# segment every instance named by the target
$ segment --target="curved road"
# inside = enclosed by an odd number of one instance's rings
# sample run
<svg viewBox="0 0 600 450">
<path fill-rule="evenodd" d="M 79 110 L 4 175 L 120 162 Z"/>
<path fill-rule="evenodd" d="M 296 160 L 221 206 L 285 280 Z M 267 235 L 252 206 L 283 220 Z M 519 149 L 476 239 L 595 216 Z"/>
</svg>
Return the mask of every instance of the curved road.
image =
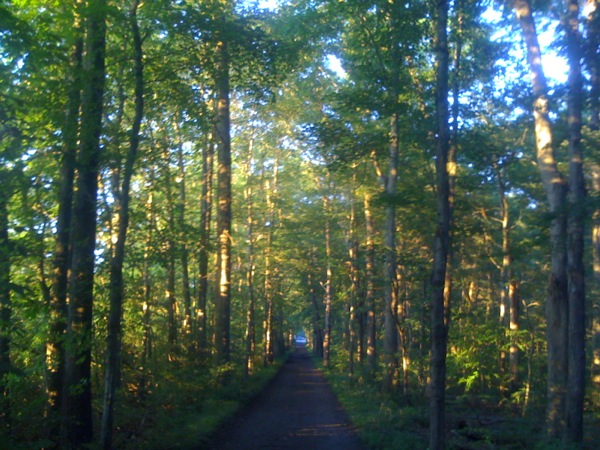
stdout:
<svg viewBox="0 0 600 450">
<path fill-rule="evenodd" d="M 262 394 L 247 408 L 226 425 L 215 437 L 210 448 L 215 450 L 286 449 L 360 450 L 364 448 L 358 438 L 322 373 L 315 367 L 304 347 L 297 347 L 279 373 Z"/>
</svg>

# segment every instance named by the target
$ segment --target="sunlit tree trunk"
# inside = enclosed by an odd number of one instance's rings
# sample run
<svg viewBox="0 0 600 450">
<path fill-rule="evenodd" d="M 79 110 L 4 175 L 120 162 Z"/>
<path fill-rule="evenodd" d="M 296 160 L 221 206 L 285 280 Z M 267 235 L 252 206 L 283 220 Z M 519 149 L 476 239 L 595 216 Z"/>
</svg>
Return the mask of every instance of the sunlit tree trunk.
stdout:
<svg viewBox="0 0 600 450">
<path fill-rule="evenodd" d="M 217 48 L 217 60 L 218 58 L 216 85 L 217 97 L 217 112 L 215 128 L 218 161 L 217 178 L 217 237 L 218 241 L 217 260 L 217 288 L 215 306 L 215 352 L 216 360 L 221 364 L 230 362 L 231 353 L 230 334 L 231 310 L 231 245 L 232 206 L 231 183 L 232 172 L 231 161 L 230 111 L 230 101 L 229 52 L 227 42 L 220 41 Z"/>
<path fill-rule="evenodd" d="M 200 354 L 206 353 L 207 347 L 207 304 L 209 283 L 208 282 L 208 275 L 209 249 L 212 211 L 212 190 L 214 146 L 212 142 L 208 142 L 203 148 L 202 163 L 202 170 L 203 177 L 201 195 L 201 202 L 200 233 L 198 257 L 199 272 L 198 279 L 198 294 L 196 310 L 197 333 L 198 345 Z"/>
<path fill-rule="evenodd" d="M 143 118 L 144 102 L 143 56 L 142 41 L 137 20 L 138 0 L 133 0 L 129 14 L 132 34 L 134 58 L 135 112 L 130 133 L 129 148 L 123 171 L 123 182 L 115 196 L 115 210 L 118 215 L 117 237 L 110 263 L 110 309 L 109 313 L 104 386 L 103 411 L 101 425 L 100 446 L 105 449 L 111 449 L 114 418 L 115 398 L 117 388 L 120 383 L 120 362 L 122 338 L 122 317 L 124 288 L 123 275 L 123 267 L 125 256 L 125 246 L 129 221 L 130 188 L 139 146 L 141 122 Z"/>
<path fill-rule="evenodd" d="M 88 6 L 86 25 L 87 37 L 86 54 L 84 60 L 84 79 L 82 96 L 80 146 L 77 162 L 78 176 L 74 199 L 73 215 L 78 219 L 72 222 L 71 232 L 72 254 L 67 327 L 67 345 L 65 349 L 65 368 L 62 407 L 61 436 L 66 447 L 80 447 L 92 441 L 93 432 L 91 370 L 93 289 L 95 258 L 96 215 L 100 153 L 100 137 L 101 133 L 105 78 L 105 43 L 106 25 L 105 21 L 107 5 L 105 0 L 98 0 Z"/>
<path fill-rule="evenodd" d="M 366 232 L 365 267 L 365 281 L 366 285 L 365 298 L 365 302 L 367 310 L 367 347 L 366 349 L 368 366 L 371 377 L 375 374 L 377 366 L 376 339 L 377 339 L 376 318 L 375 295 L 374 270 L 375 264 L 374 233 L 374 228 L 370 205 L 370 198 L 369 194 L 365 194 L 364 199 L 365 226 Z"/>
<path fill-rule="evenodd" d="M 265 270 L 264 273 L 264 295 L 265 299 L 264 306 L 263 329 L 263 366 L 265 367 L 272 363 L 274 359 L 273 329 L 274 315 L 273 290 L 271 260 L 272 242 L 273 232 L 272 234 L 271 223 L 267 232 L 267 238 L 264 259 Z"/>
<path fill-rule="evenodd" d="M 357 335 L 357 329 L 359 329 L 360 313 L 360 309 L 358 305 L 359 277 L 358 256 L 359 245 L 356 234 L 355 192 L 353 191 L 351 195 L 351 199 L 348 236 L 347 241 L 349 264 L 349 273 L 351 285 L 350 288 L 349 311 L 348 333 L 349 361 L 349 376 L 352 380 L 354 376 L 354 367 L 355 355 L 360 363 L 361 347 L 361 335 Z"/>
<path fill-rule="evenodd" d="M 153 285 L 150 270 L 150 263 L 153 241 L 154 232 L 156 225 L 156 221 L 154 207 L 154 197 L 151 189 L 145 204 L 147 217 L 147 228 L 144 246 L 143 273 L 142 272 L 143 284 L 142 323 L 143 330 L 142 347 L 142 360 L 140 388 L 141 395 L 145 396 L 148 370 L 147 364 L 152 357 L 153 343 L 152 326 L 151 321 L 153 309 L 152 308 L 152 289 Z M 149 169 L 149 185 L 154 186 L 155 175 L 153 167 Z"/>
<path fill-rule="evenodd" d="M 317 357 L 323 358 L 324 353 L 323 350 L 323 334 L 321 311 L 321 307 L 318 300 L 315 286 L 315 282 L 312 275 L 308 273 L 307 280 L 309 299 L 313 308 L 313 318 L 312 322 L 313 330 L 313 337 L 312 341 L 313 351 Z"/>
<path fill-rule="evenodd" d="M 328 192 L 323 196 L 323 207 L 325 218 L 325 241 L 326 263 L 326 277 L 324 286 L 325 290 L 324 298 L 325 316 L 323 347 L 323 363 L 325 367 L 329 367 L 331 360 L 331 334 L 332 328 L 331 321 L 333 294 L 333 277 L 331 255 L 331 225 L 330 212 L 329 195 Z"/>
<path fill-rule="evenodd" d="M 546 194 L 552 219 L 550 228 L 551 248 L 551 271 L 548 288 L 546 306 L 548 358 L 546 429 L 548 437 L 553 438 L 561 437 L 565 424 L 565 401 L 568 367 L 567 353 L 568 341 L 568 296 L 566 238 L 566 219 L 564 214 L 566 202 L 566 183 L 558 169 L 554 154 L 554 147 L 548 105 L 547 85 L 541 62 L 541 51 L 531 7 L 529 0 L 514 0 L 513 5 L 521 27 L 527 51 L 529 67 L 531 75 L 533 92 L 533 107 L 536 137 L 536 145 L 538 165 Z"/>
<path fill-rule="evenodd" d="M 431 337 L 430 402 L 430 410 L 429 449 L 434 450 L 442 450 L 445 446 L 445 388 L 446 382 L 447 314 L 445 299 L 446 274 L 450 242 L 451 211 L 448 160 L 450 140 L 448 100 L 448 70 L 449 58 L 447 34 L 448 18 L 448 0 L 438 0 L 436 4 L 436 29 L 434 42 L 436 58 L 436 106 L 438 135 L 436 156 L 437 220 L 437 228 L 434 241 L 433 256 L 433 268 L 431 278 Z"/>
<path fill-rule="evenodd" d="M 80 76 L 82 69 L 83 47 L 83 31 L 79 18 L 74 25 L 75 40 L 70 60 L 70 74 L 65 117 L 63 128 L 63 141 L 60 168 L 60 180 L 58 206 L 58 214 L 56 222 L 56 241 L 52 264 L 53 268 L 53 276 L 49 309 L 48 335 L 46 345 L 46 432 L 49 439 L 57 444 L 59 431 L 58 416 L 62 400 L 62 387 L 64 372 L 64 341 L 66 332 L 68 275 L 70 260 L 70 231 L 72 216 L 75 165 L 78 141 L 79 117 L 81 101 L 81 83 Z M 80 0 L 75 7 L 80 8 Z"/>
<path fill-rule="evenodd" d="M 178 145 L 177 159 L 178 165 L 178 175 L 177 180 L 179 188 L 178 199 L 176 205 L 176 212 L 178 243 L 178 251 L 180 258 L 182 279 L 181 279 L 183 311 L 183 318 L 182 331 L 184 344 L 190 349 L 192 345 L 192 331 L 193 327 L 192 320 L 192 299 L 189 276 L 189 254 L 186 239 L 187 234 L 185 222 L 186 209 L 186 181 L 185 164 L 183 152 L 183 143 L 180 141 Z"/>
<path fill-rule="evenodd" d="M 246 233 L 248 258 L 246 272 L 246 283 L 248 299 L 246 314 L 246 349 L 245 376 L 251 374 L 254 368 L 254 354 L 256 343 L 255 318 L 255 303 L 254 280 L 255 266 L 254 243 L 254 215 L 253 200 L 252 177 L 253 155 L 253 137 L 251 137 L 249 144 L 248 155 L 246 165 L 246 186 L 244 192 L 244 198 L 246 205 Z"/>
<path fill-rule="evenodd" d="M 275 327 L 274 321 L 275 317 L 274 292 L 274 271 L 272 265 L 272 251 L 276 216 L 275 205 L 275 198 L 277 194 L 278 186 L 278 180 L 279 162 L 276 157 L 273 166 L 273 173 L 271 177 L 263 180 L 263 184 L 266 196 L 267 218 L 266 242 L 264 253 L 264 298 L 263 339 L 263 366 L 267 366 L 274 361 L 275 351 L 274 345 L 275 335 L 274 333 Z"/>
<path fill-rule="evenodd" d="M 519 378 L 519 368 L 521 356 L 518 341 L 518 334 L 520 327 L 520 317 L 521 303 L 519 281 L 513 276 L 509 282 L 508 293 L 510 308 L 510 320 L 509 327 L 510 339 L 509 362 L 509 371 L 510 383 L 509 390 L 512 394 L 517 391 L 520 385 Z"/>
<path fill-rule="evenodd" d="M 176 294 L 176 254 L 177 248 L 175 232 L 176 232 L 175 208 L 172 189 L 171 165 L 169 149 L 165 148 L 163 152 L 164 165 L 162 174 L 165 184 L 165 190 L 167 213 L 167 218 L 168 229 L 164 230 L 165 236 L 165 247 L 163 252 L 166 269 L 166 280 L 165 301 L 167 312 L 167 340 L 169 348 L 169 358 L 173 358 L 173 353 L 177 351 L 177 347 L 179 330 L 177 319 L 178 306 Z"/>
<path fill-rule="evenodd" d="M 502 241 L 501 245 L 502 253 L 502 262 L 500 268 L 501 288 L 500 293 L 499 316 L 500 326 L 505 329 L 510 344 L 508 354 L 503 346 L 500 353 L 501 390 L 506 391 L 504 381 L 508 362 L 509 382 L 508 392 L 512 393 L 517 383 L 519 350 L 515 340 L 518 327 L 518 305 L 513 304 L 517 295 L 515 282 L 512 278 L 512 254 L 510 236 L 510 216 L 509 205 L 506 193 L 506 182 L 504 178 L 504 169 L 496 155 L 493 166 L 498 184 L 498 192 L 500 200 L 500 217 Z"/>
<path fill-rule="evenodd" d="M 398 368 L 398 343 L 397 320 L 398 294 L 396 279 L 396 208 L 393 199 L 397 192 L 399 148 L 399 135 L 398 113 L 394 113 L 391 120 L 390 131 L 388 174 L 385 180 L 385 193 L 389 199 L 385 209 L 385 247 L 384 292 L 385 313 L 384 318 L 384 341 L 383 345 L 384 363 L 384 371 L 382 381 L 382 388 L 383 392 L 389 392 L 393 389 L 394 381 Z"/>
<path fill-rule="evenodd" d="M 568 208 L 567 243 L 568 303 L 568 374 L 566 404 L 566 430 L 564 438 L 566 442 L 580 444 L 583 439 L 583 417 L 585 386 L 585 324 L 586 316 L 584 260 L 584 225 L 586 217 L 585 196 L 585 182 L 583 172 L 583 153 L 581 139 L 583 99 L 583 82 L 581 65 L 582 59 L 582 38 L 579 28 L 579 0 L 567 0 L 567 13 L 565 19 L 565 24 L 567 39 L 567 54 L 569 63 L 568 94 L 569 170 Z"/>
</svg>

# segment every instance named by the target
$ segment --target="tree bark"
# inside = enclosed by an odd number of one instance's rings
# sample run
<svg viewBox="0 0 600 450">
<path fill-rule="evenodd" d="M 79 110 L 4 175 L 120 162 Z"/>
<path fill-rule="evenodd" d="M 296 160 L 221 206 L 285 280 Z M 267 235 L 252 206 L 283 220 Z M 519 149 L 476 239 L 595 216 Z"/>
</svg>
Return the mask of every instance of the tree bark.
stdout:
<svg viewBox="0 0 600 450">
<path fill-rule="evenodd" d="M 73 216 L 78 218 L 72 224 L 71 231 L 72 255 L 67 328 L 67 345 L 65 349 L 65 367 L 62 408 L 61 433 L 65 447 L 80 447 L 92 441 L 93 432 L 91 377 L 91 353 L 93 333 L 92 326 L 94 268 L 95 259 L 96 217 L 98 182 L 105 76 L 106 0 L 98 0 L 88 6 L 86 29 L 87 33 L 87 43 L 84 61 L 84 77 L 81 114 L 80 148 L 77 163 L 78 172 L 77 185 L 74 198 Z"/>
<path fill-rule="evenodd" d="M 215 354 L 218 364 L 224 364 L 230 361 L 231 281 L 231 235 L 232 213 L 231 178 L 232 174 L 231 161 L 230 110 L 229 52 L 227 42 L 220 41 L 217 48 L 218 62 L 216 84 L 218 100 L 216 122 L 215 128 L 217 141 L 218 169 L 217 230 L 218 243 L 217 262 L 217 292 L 215 306 Z"/>
<path fill-rule="evenodd" d="M 388 199 L 385 209 L 385 259 L 384 282 L 384 300 L 385 304 L 383 353 L 384 357 L 384 371 L 382 379 L 382 391 L 391 392 L 395 384 L 394 380 L 398 369 L 398 344 L 397 321 L 398 292 L 396 280 L 396 216 L 395 197 L 397 190 L 399 147 L 399 132 L 398 113 L 394 113 L 391 119 L 390 130 L 388 174 L 385 180 L 385 193 Z"/>
<path fill-rule="evenodd" d="M 323 207 L 325 218 L 325 240 L 326 262 L 326 272 L 324 301 L 325 317 L 323 347 L 323 364 L 326 368 L 330 367 L 331 357 L 331 333 L 332 329 L 331 320 L 333 295 L 331 251 L 331 222 L 330 215 L 329 194 L 327 191 L 323 197 Z"/>
<path fill-rule="evenodd" d="M 186 206 L 186 185 L 185 181 L 186 177 L 182 142 L 179 142 L 177 157 L 178 159 L 178 175 L 179 197 L 176 204 L 176 215 L 182 280 L 181 279 L 184 318 L 182 326 L 183 342 L 190 350 L 192 347 L 192 331 L 193 327 L 192 320 L 192 298 L 189 277 L 189 253 L 186 240 L 187 234 L 185 222 Z"/>
<path fill-rule="evenodd" d="M 582 37 L 579 30 L 579 0 L 567 0 L 567 10 L 565 27 L 567 36 L 567 52 L 569 63 L 568 94 L 569 170 L 568 218 L 567 233 L 567 269 L 569 290 L 568 295 L 568 374 L 566 404 L 566 427 L 564 439 L 569 443 L 581 444 L 583 438 L 583 417 L 585 386 L 585 317 L 584 226 L 586 216 L 585 197 L 585 183 L 583 171 L 583 153 L 581 140 L 583 97 L 583 82 L 581 66 L 582 56 Z"/>
<path fill-rule="evenodd" d="M 129 13 L 129 17 L 132 33 L 134 58 L 135 112 L 130 132 L 129 148 L 123 171 L 123 181 L 118 193 L 115 193 L 115 209 L 118 216 L 118 232 L 114 250 L 110 263 L 110 283 L 109 287 L 110 303 L 106 349 L 106 361 L 104 385 L 103 410 L 101 422 L 100 447 L 107 450 L 112 448 L 112 440 L 116 391 L 120 381 L 120 367 L 122 340 L 123 293 L 124 289 L 123 276 L 123 267 L 125 256 L 125 246 L 129 222 L 130 187 L 139 146 L 141 124 L 144 112 L 144 85 L 142 41 L 137 20 L 137 12 L 140 0 L 133 0 Z"/>
<path fill-rule="evenodd" d="M 78 137 L 78 128 L 81 100 L 81 83 L 80 74 L 82 70 L 83 44 L 83 31 L 79 18 L 74 25 L 76 37 L 71 54 L 69 88 L 63 130 L 63 141 L 60 168 L 59 206 L 56 227 L 56 240 L 52 264 L 53 268 L 53 277 L 49 309 L 49 322 L 46 346 L 46 435 L 52 441 L 58 444 L 59 434 L 59 413 L 62 401 L 62 386 L 64 375 L 64 341 L 66 332 L 68 275 L 70 263 L 70 233 L 72 217 L 75 171 Z"/>
<path fill-rule="evenodd" d="M 209 283 L 208 282 L 208 264 L 210 252 L 210 238 L 212 207 L 212 190 L 214 147 L 213 142 L 208 142 L 203 149 L 203 158 L 202 162 L 203 178 L 201 194 L 200 245 L 198 256 L 199 272 L 198 300 L 197 298 L 196 316 L 198 339 L 198 345 L 200 354 L 204 354 L 207 350 L 207 304 Z"/>
<path fill-rule="evenodd" d="M 255 301 L 254 280 L 255 266 L 254 243 L 254 217 L 253 200 L 252 177 L 253 153 L 253 137 L 251 137 L 249 145 L 246 167 L 246 186 L 244 192 L 244 197 L 246 204 L 246 210 L 247 214 L 246 221 L 246 230 L 248 259 L 246 271 L 246 285 L 248 297 L 246 320 L 246 350 L 244 371 L 247 377 L 254 369 L 254 355 L 256 344 L 255 315 Z"/>
<path fill-rule="evenodd" d="M 546 194 L 552 219 L 550 227 L 551 248 L 551 271 L 548 288 L 546 306 L 548 361 L 546 423 L 546 433 L 549 438 L 559 438 L 564 430 L 565 424 L 565 401 L 568 367 L 567 353 L 568 343 L 568 297 L 565 206 L 566 202 L 566 183 L 558 169 L 554 154 L 554 147 L 548 107 L 547 85 L 541 62 L 542 56 L 530 2 L 529 0 L 514 0 L 513 7 L 522 29 L 523 37 L 527 48 L 528 62 L 531 75 L 534 101 L 533 107 L 536 136 L 536 146 L 538 166 Z"/>
<path fill-rule="evenodd" d="M 365 226 L 366 230 L 365 279 L 366 286 L 365 297 L 365 302 L 367 310 L 367 345 L 366 352 L 370 376 L 374 376 L 377 368 L 377 345 L 376 347 L 377 333 L 374 272 L 375 262 L 374 235 L 374 229 L 373 220 L 370 207 L 370 195 L 365 193 L 364 202 Z"/>
<path fill-rule="evenodd" d="M 176 243 L 176 231 L 175 208 L 172 189 L 171 164 L 169 149 L 165 148 L 163 151 L 164 165 L 162 174 L 165 182 L 165 191 L 167 207 L 167 218 L 168 228 L 165 232 L 166 247 L 164 252 L 164 256 L 166 268 L 166 282 L 165 301 L 167 310 L 168 320 L 167 339 L 169 350 L 168 358 L 172 358 L 174 353 L 178 352 L 178 340 L 179 330 L 177 317 L 178 315 L 178 304 L 176 294 L 176 262 L 178 245 Z"/>
<path fill-rule="evenodd" d="M 445 398 L 447 337 L 448 331 L 446 317 L 448 313 L 445 306 L 446 273 L 450 243 L 450 229 L 451 221 L 448 158 L 450 142 L 448 99 L 448 71 L 449 57 L 447 36 L 448 16 L 448 0 L 438 0 L 436 4 L 436 29 L 435 38 L 436 68 L 436 107 L 438 135 L 436 157 L 437 218 L 438 222 L 434 243 L 434 259 L 431 280 L 432 293 L 431 302 L 431 360 L 429 449 L 440 450 L 445 447 Z"/>
</svg>

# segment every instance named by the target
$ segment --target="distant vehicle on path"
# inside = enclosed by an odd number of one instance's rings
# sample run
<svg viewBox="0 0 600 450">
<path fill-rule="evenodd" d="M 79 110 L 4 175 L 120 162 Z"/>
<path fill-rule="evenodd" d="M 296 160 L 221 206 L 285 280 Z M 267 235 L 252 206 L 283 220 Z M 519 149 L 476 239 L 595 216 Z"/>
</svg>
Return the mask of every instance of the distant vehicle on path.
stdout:
<svg viewBox="0 0 600 450">
<path fill-rule="evenodd" d="M 306 345 L 307 341 L 306 337 L 302 336 L 295 336 L 295 341 L 296 345 Z"/>
</svg>

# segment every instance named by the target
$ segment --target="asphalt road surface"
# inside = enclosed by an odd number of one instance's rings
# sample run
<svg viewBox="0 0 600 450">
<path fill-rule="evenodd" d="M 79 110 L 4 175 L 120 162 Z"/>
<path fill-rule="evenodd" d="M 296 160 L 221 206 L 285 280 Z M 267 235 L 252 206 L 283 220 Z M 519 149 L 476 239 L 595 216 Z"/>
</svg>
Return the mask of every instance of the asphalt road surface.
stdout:
<svg viewBox="0 0 600 450">
<path fill-rule="evenodd" d="M 252 404 L 224 426 L 216 435 L 209 448 L 217 450 L 284 449 L 311 450 L 359 450 L 363 448 L 346 415 L 337 401 L 329 385 L 320 371 L 316 369 L 305 348 L 298 347 L 268 387 Z"/>
</svg>

